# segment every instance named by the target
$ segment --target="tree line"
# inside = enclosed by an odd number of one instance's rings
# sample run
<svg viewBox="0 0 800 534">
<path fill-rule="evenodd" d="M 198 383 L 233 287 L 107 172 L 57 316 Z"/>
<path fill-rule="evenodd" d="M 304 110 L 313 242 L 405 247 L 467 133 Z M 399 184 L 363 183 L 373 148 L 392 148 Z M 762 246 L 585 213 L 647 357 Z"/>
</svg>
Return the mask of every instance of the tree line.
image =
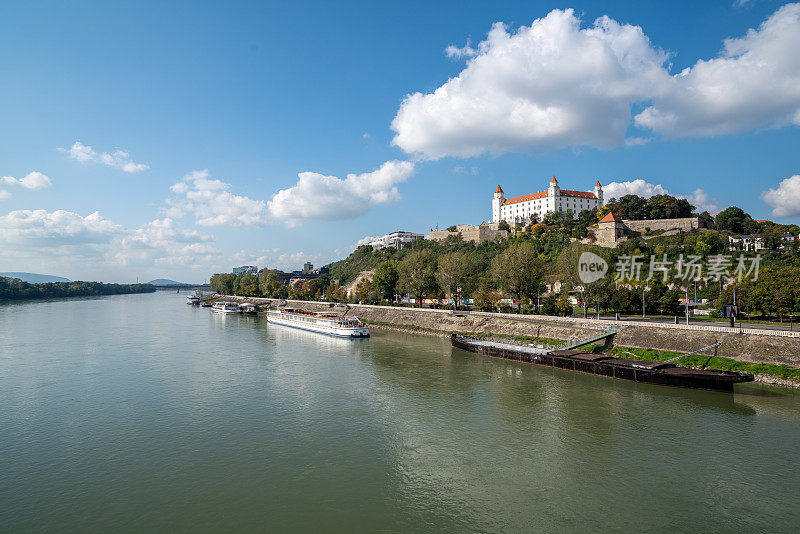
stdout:
<svg viewBox="0 0 800 534">
<path fill-rule="evenodd" d="M 98 282 L 86 282 L 82 281 L 68 282 L 33 283 L 25 282 L 17 278 L 0 277 L 0 300 L 15 300 L 38 299 L 122 294 L 151 293 L 157 289 L 147 284 L 110 284 Z"/>
</svg>

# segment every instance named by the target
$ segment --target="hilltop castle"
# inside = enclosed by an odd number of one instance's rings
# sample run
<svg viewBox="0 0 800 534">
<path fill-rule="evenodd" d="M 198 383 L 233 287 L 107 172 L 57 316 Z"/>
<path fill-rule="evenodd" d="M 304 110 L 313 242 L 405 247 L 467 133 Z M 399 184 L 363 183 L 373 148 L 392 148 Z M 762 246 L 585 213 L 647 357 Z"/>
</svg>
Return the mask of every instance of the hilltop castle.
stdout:
<svg viewBox="0 0 800 534">
<path fill-rule="evenodd" d="M 589 192 L 560 189 L 557 181 L 554 176 L 550 182 L 548 190 L 517 197 L 506 199 L 502 188 L 498 184 L 492 200 L 492 221 L 496 223 L 503 221 L 512 224 L 529 221 L 532 215 L 536 220 L 541 220 L 547 212 L 565 212 L 571 209 L 575 219 L 580 211 L 588 209 L 599 209 L 603 202 L 603 191 L 599 180 L 595 185 L 594 190 Z"/>
</svg>

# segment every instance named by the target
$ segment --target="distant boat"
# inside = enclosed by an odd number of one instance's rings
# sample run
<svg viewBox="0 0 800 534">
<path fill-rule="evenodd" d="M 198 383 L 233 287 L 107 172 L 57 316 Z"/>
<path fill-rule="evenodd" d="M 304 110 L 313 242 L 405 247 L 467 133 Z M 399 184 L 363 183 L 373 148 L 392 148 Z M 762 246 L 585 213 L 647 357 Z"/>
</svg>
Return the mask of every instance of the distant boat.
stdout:
<svg viewBox="0 0 800 534">
<path fill-rule="evenodd" d="M 241 313 L 249 315 L 258 315 L 258 309 L 256 305 L 251 303 L 243 303 L 239 305 Z"/>
<path fill-rule="evenodd" d="M 212 310 L 214 313 L 229 314 L 237 314 L 241 313 L 241 308 L 236 303 L 228 302 L 217 302 L 212 306 Z"/>
<path fill-rule="evenodd" d="M 197 295 L 191 295 L 186 297 L 187 303 L 187 304 L 192 305 L 199 305 L 201 300 L 201 297 Z"/>
<path fill-rule="evenodd" d="M 370 337 L 369 328 L 356 316 L 346 317 L 333 313 L 313 313 L 287 308 L 285 309 L 271 309 L 267 311 L 267 320 L 271 323 L 292 327 L 334 336 L 347 338 Z"/>
</svg>

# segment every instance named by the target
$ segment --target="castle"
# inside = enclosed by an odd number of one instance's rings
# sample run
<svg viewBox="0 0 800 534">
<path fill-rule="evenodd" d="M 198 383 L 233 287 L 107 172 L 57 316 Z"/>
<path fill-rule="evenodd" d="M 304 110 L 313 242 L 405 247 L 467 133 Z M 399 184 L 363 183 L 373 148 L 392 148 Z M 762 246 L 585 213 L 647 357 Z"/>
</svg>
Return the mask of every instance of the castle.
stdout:
<svg viewBox="0 0 800 534">
<path fill-rule="evenodd" d="M 535 220 L 541 221 L 547 212 L 565 212 L 571 209 L 575 219 L 582 210 L 593 209 L 599 209 L 603 203 L 603 191 L 599 180 L 595 185 L 593 192 L 589 192 L 559 189 L 558 181 L 554 176 L 550 182 L 548 190 L 517 197 L 506 199 L 502 188 L 498 184 L 492 200 L 492 221 L 496 223 L 504 221 L 510 224 L 523 223 L 529 221 L 533 216 Z"/>
</svg>

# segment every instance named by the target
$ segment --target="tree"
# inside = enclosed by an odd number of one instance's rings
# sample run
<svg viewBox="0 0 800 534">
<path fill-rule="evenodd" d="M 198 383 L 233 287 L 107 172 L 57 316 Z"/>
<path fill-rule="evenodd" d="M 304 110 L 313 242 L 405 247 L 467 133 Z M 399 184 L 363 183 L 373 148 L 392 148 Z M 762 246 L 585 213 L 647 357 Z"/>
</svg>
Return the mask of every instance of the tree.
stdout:
<svg viewBox="0 0 800 534">
<path fill-rule="evenodd" d="M 508 231 L 510 229 L 508 224 L 505 220 L 501 220 L 498 226 L 499 231 L 500 230 L 504 230 Z"/>
<path fill-rule="evenodd" d="M 496 311 L 498 305 L 502 299 L 501 295 L 489 285 L 488 281 L 484 280 L 481 283 L 478 290 L 474 293 L 474 303 L 476 307 L 483 311 Z"/>
<path fill-rule="evenodd" d="M 263 295 L 269 297 L 277 297 L 283 287 L 283 286 L 278 279 L 277 275 L 277 271 L 273 270 L 263 269 L 259 274 L 259 287 Z"/>
<path fill-rule="evenodd" d="M 638 220 L 647 219 L 648 215 L 647 206 L 648 200 L 635 194 L 629 194 L 621 197 L 618 202 L 621 210 L 621 215 L 623 219 Z"/>
<path fill-rule="evenodd" d="M 373 291 L 373 285 L 371 281 L 367 278 L 362 278 L 357 285 L 355 289 L 355 296 L 356 300 L 360 303 L 365 303 L 370 301 Z"/>
<path fill-rule="evenodd" d="M 436 274 L 436 260 L 433 254 L 430 250 L 425 249 L 412 252 L 398 265 L 397 272 L 399 277 L 398 284 L 401 290 L 406 293 L 411 294 L 419 303 L 421 308 L 422 301 L 424 297 L 437 289 L 435 274 Z"/>
<path fill-rule="evenodd" d="M 252 274 L 247 273 L 239 276 L 237 280 L 238 293 L 244 296 L 256 297 L 260 295 L 258 279 Z"/>
<path fill-rule="evenodd" d="M 222 274 L 216 274 L 211 277 L 210 284 L 213 290 L 218 293 L 225 295 L 233 295 L 234 293 L 236 279 L 236 275 L 229 273 Z"/>
<path fill-rule="evenodd" d="M 395 262 L 386 260 L 377 266 L 373 278 L 372 283 L 381 300 L 393 300 L 396 293 L 399 277 Z"/>
<path fill-rule="evenodd" d="M 690 217 L 694 208 L 686 199 L 678 199 L 670 195 L 656 195 L 647 200 L 647 219 L 666 219 Z"/>
<path fill-rule="evenodd" d="M 503 252 L 494 258 L 492 262 L 492 273 L 495 280 L 500 287 L 518 300 L 521 305 L 525 299 L 534 297 L 543 277 L 543 266 L 531 244 L 523 241 L 513 244 Z"/>
<path fill-rule="evenodd" d="M 719 213 L 715 219 L 715 229 L 722 230 L 737 234 L 749 234 L 757 224 L 750 215 L 740 208 L 733 206 L 727 208 Z"/>
<path fill-rule="evenodd" d="M 452 300 L 458 304 L 458 300 L 460 296 L 470 294 L 474 286 L 475 274 L 475 268 L 469 256 L 461 251 L 457 251 L 441 256 L 438 261 L 438 267 L 436 273 L 436 279 L 439 285 Z"/>
<path fill-rule="evenodd" d="M 329 284 L 325 291 L 326 299 L 333 302 L 341 302 L 346 297 L 342 288 L 338 283 L 334 281 Z"/>
</svg>

